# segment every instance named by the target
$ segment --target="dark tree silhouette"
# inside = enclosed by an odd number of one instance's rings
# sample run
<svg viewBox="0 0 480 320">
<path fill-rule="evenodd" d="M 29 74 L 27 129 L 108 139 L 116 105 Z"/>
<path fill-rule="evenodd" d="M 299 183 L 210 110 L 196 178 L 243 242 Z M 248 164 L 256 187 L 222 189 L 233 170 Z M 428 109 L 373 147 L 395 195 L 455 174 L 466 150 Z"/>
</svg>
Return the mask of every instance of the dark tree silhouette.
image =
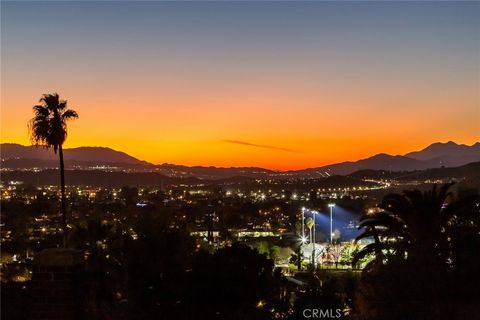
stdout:
<svg viewBox="0 0 480 320">
<path fill-rule="evenodd" d="M 101 220 L 99 215 L 84 221 L 73 223 L 73 227 L 71 232 L 69 232 L 68 242 L 69 246 L 78 249 L 83 250 L 86 256 L 85 272 L 86 288 L 86 304 L 85 311 L 89 319 L 104 319 L 103 313 L 107 310 L 111 309 L 114 304 L 114 294 L 122 282 L 122 266 L 116 258 L 117 243 L 122 241 L 122 229 L 118 224 Z"/>
<path fill-rule="evenodd" d="M 64 172 L 63 145 L 67 136 L 67 121 L 78 118 L 77 112 L 67 108 L 67 101 L 60 99 L 57 93 L 45 94 L 39 101 L 41 104 L 33 106 L 34 116 L 29 123 L 30 136 L 33 144 L 37 146 L 42 146 L 46 148 L 53 148 L 54 152 L 59 154 L 60 166 L 61 202 L 61 210 L 64 245 L 66 247 L 66 234 L 67 230 L 66 217 L 65 179 Z"/>
<path fill-rule="evenodd" d="M 375 254 L 376 260 L 406 259 L 418 263 L 446 268 L 448 249 L 448 234 L 445 232 L 455 215 L 454 205 L 447 205 L 447 201 L 451 194 L 447 190 L 453 185 L 449 183 L 440 187 L 434 186 L 431 190 L 424 192 L 417 190 L 408 190 L 400 194 L 390 194 L 384 197 L 379 207 L 384 210 L 376 214 L 364 216 L 360 222 L 360 227 L 366 230 L 356 238 L 358 240 L 370 237 L 374 237 L 374 242 L 364 247 L 355 257 L 354 263 L 369 254 Z"/>
<path fill-rule="evenodd" d="M 134 187 L 125 186 L 121 188 L 120 194 L 120 198 L 126 202 L 124 203 L 128 206 L 135 205 L 135 204 L 138 200 L 138 188 Z"/>
<path fill-rule="evenodd" d="M 192 312 L 187 315 L 186 319 L 252 319 L 269 319 L 270 317 L 267 306 L 275 292 L 275 282 L 273 270 L 273 261 L 257 251 L 243 244 L 235 243 L 230 247 L 226 247 L 218 250 L 212 255 L 205 252 L 199 252 L 195 257 L 189 281 L 189 287 L 187 291 L 189 308 Z M 260 306 L 265 303 L 265 307 Z"/>
<path fill-rule="evenodd" d="M 373 255 L 374 259 L 363 271 L 356 297 L 355 310 L 358 319 L 447 319 L 476 318 L 480 316 L 476 303 L 479 297 L 478 290 L 478 281 L 474 275 L 480 273 L 480 264 L 475 252 L 480 242 L 480 198 L 477 193 L 464 198 L 456 197 L 448 191 L 452 184 L 446 184 L 440 187 L 434 186 L 431 190 L 423 192 L 416 190 L 385 196 L 381 204 L 382 212 L 363 217 L 359 226 L 365 230 L 356 240 L 372 237 L 373 242 L 364 247 L 353 259 L 353 265 L 368 255 Z"/>
</svg>

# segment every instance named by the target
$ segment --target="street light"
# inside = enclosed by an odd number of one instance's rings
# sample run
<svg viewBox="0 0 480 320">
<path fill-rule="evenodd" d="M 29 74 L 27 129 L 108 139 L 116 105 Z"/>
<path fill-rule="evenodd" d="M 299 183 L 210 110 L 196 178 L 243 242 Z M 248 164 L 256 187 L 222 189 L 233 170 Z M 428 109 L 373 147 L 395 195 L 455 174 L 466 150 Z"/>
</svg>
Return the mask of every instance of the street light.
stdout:
<svg viewBox="0 0 480 320">
<path fill-rule="evenodd" d="M 333 225 L 333 209 L 335 206 L 334 202 L 327 205 L 330 209 L 330 243 L 333 243 L 333 233 L 332 229 Z"/>
</svg>

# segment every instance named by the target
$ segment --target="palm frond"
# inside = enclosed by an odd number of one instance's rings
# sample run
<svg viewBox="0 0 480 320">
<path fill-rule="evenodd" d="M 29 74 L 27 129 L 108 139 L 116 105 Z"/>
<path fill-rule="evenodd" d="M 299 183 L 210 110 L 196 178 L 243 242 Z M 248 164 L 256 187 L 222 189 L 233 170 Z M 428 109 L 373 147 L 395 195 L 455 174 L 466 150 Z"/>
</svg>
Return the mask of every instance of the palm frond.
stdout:
<svg viewBox="0 0 480 320">
<path fill-rule="evenodd" d="M 34 117 L 29 121 L 28 125 L 30 133 L 31 142 L 36 146 L 43 146 L 47 148 L 53 148 L 54 152 L 56 153 L 59 147 L 65 142 L 67 135 L 67 121 L 78 118 L 77 112 L 71 109 L 67 109 L 67 101 L 61 99 L 57 93 L 51 94 L 44 94 L 40 100 L 41 104 L 33 106 Z"/>
<path fill-rule="evenodd" d="M 71 109 L 67 109 L 62 113 L 61 117 L 64 121 L 78 118 L 78 116 L 77 112 Z"/>
<path fill-rule="evenodd" d="M 384 244 L 380 243 L 374 243 L 376 242 L 368 244 L 359 251 L 356 253 L 352 260 L 352 265 L 356 265 L 361 260 L 369 255 L 374 255 L 376 260 L 377 259 L 383 259 L 382 250 L 387 249 L 389 248 Z"/>
</svg>

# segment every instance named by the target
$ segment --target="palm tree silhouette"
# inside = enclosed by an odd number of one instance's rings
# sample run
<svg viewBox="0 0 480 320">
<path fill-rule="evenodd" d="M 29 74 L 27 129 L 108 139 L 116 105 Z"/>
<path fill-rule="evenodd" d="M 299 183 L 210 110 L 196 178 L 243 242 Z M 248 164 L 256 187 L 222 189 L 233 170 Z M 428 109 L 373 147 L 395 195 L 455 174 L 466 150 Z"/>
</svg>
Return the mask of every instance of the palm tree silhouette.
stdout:
<svg viewBox="0 0 480 320">
<path fill-rule="evenodd" d="M 352 262 L 353 266 L 364 257 L 373 257 L 372 261 L 364 268 L 357 287 L 355 307 L 358 318 L 375 320 L 392 319 L 451 319 L 472 318 L 478 319 L 478 280 L 474 275 L 478 274 L 479 266 L 477 255 L 479 240 L 479 207 L 480 199 L 477 192 L 467 196 L 454 196 L 449 190 L 452 183 L 434 187 L 427 191 L 411 190 L 385 196 L 379 206 L 384 211 L 362 217 L 360 227 L 365 230 L 357 239 L 373 238 L 373 242 L 367 245 L 356 254 Z M 464 316 L 464 310 L 468 310 L 468 316 Z M 451 297 L 463 297 L 458 299 Z"/>
<path fill-rule="evenodd" d="M 63 232 L 64 246 L 66 246 L 66 234 L 67 230 L 66 217 L 65 179 L 64 172 L 63 145 L 67 136 L 67 121 L 78 118 L 77 112 L 67 108 L 67 100 L 60 100 L 58 93 L 44 94 L 39 101 L 41 104 L 33 106 L 33 110 L 35 115 L 29 122 L 29 129 L 32 142 L 35 146 L 42 146 L 46 148 L 53 148 L 54 152 L 59 154 L 60 166 L 61 200 L 62 228 Z"/>
<path fill-rule="evenodd" d="M 435 184 L 431 190 L 423 192 L 416 190 L 405 191 L 401 194 L 390 194 L 384 197 L 379 206 L 383 211 L 373 215 L 364 216 L 360 222 L 360 228 L 364 229 L 363 233 L 357 237 L 357 240 L 373 237 L 374 242 L 364 247 L 353 260 L 354 264 L 369 254 L 375 254 L 374 263 L 388 262 L 388 260 L 405 260 L 424 265 L 434 265 L 440 268 L 445 267 L 448 253 L 448 233 L 449 223 L 455 216 L 456 206 L 451 203 L 447 205 L 447 201 L 451 193 L 447 191 L 453 184 L 449 183 L 438 188 Z"/>
</svg>

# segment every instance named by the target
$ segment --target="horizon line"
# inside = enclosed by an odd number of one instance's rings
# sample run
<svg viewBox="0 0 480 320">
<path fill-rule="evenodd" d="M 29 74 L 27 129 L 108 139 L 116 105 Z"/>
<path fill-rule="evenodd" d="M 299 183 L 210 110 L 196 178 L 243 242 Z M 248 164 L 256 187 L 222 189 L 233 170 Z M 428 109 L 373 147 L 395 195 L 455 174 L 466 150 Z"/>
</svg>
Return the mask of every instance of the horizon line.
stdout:
<svg viewBox="0 0 480 320">
<path fill-rule="evenodd" d="M 103 148 L 113 150 L 111 151 L 122 153 L 138 161 L 145 162 L 152 166 L 171 165 L 189 167 L 203 167 L 207 168 L 209 167 L 233 169 L 234 168 L 257 168 L 277 172 L 284 172 L 305 170 L 324 167 L 347 162 L 354 162 L 359 161 L 383 154 L 391 156 L 405 156 L 409 153 L 418 152 L 427 148 L 435 144 L 445 144 L 454 143 L 455 145 L 462 146 L 472 147 L 480 143 L 480 140 L 470 145 L 456 142 L 452 140 L 449 140 L 445 142 L 434 142 L 419 150 L 411 151 L 404 154 L 389 154 L 384 152 L 380 152 L 367 157 L 354 160 L 345 160 L 318 166 L 309 166 L 296 169 L 275 169 L 262 166 L 251 165 L 237 166 L 228 166 L 206 165 L 188 165 L 165 162 L 161 163 L 155 163 L 140 159 L 124 151 L 104 146 L 81 146 L 65 148 L 64 150 L 83 148 Z M 233 140 L 221 140 L 228 143 L 238 144 L 255 147 L 271 149 L 288 152 L 295 152 L 295 151 L 279 147 L 264 145 L 259 145 L 241 141 Z M 15 142 L 0 142 L 0 146 L 5 144 L 16 145 L 24 147 L 37 147 L 34 145 L 26 145 Z M 48 152 L 51 149 L 43 149 Z M 40 145 L 38 148 L 42 148 Z M 0 154 L 1 156 L 1 149 Z"/>
</svg>

